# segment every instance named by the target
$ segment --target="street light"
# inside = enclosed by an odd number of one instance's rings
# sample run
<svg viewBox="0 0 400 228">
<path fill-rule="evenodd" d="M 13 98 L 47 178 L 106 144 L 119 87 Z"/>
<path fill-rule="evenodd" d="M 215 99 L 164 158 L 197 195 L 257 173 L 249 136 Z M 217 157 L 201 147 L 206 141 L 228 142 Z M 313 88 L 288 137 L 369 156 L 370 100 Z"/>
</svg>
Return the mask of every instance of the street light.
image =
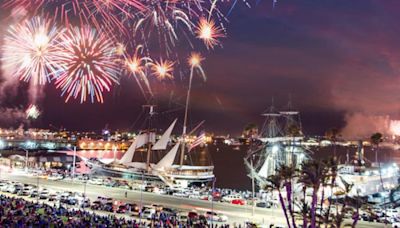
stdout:
<svg viewBox="0 0 400 228">
<path fill-rule="evenodd" d="M 29 151 L 27 149 L 21 148 L 22 149 L 26 152 L 25 159 L 25 171 L 27 174 L 28 170 L 28 158 L 29 156 L 28 155 Z"/>
<path fill-rule="evenodd" d="M 216 177 L 213 178 L 212 186 L 211 201 L 211 227 L 213 227 L 213 221 L 214 217 L 213 219 L 214 213 L 214 195 L 215 187 Z"/>
<path fill-rule="evenodd" d="M 143 204 L 143 191 L 142 189 L 144 185 L 144 172 L 142 169 L 141 174 L 141 180 L 142 182 L 140 188 L 140 202 L 139 217 L 140 215 L 139 220 L 139 228 L 141 225 L 142 216 Z"/>
<path fill-rule="evenodd" d="M 251 160 L 251 167 L 252 173 L 251 171 L 252 187 L 252 217 L 254 217 L 255 209 L 255 188 L 254 173 L 254 169 L 253 165 L 254 153 Z"/>
<path fill-rule="evenodd" d="M 76 146 L 74 146 L 73 161 L 72 175 L 72 179 L 73 181 L 75 180 L 75 176 L 76 162 Z"/>
</svg>

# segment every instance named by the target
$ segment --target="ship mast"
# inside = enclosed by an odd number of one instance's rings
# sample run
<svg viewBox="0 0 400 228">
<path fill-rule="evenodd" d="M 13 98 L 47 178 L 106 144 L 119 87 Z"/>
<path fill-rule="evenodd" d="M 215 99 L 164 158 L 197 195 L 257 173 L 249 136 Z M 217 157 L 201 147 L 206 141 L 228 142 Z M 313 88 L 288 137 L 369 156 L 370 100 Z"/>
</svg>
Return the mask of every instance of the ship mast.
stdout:
<svg viewBox="0 0 400 228">
<path fill-rule="evenodd" d="M 146 164 L 147 170 L 150 170 L 150 166 L 151 150 L 152 145 L 151 142 L 151 122 L 153 115 L 157 114 L 154 111 L 154 107 L 156 107 L 156 105 L 151 105 L 151 104 L 149 105 L 143 105 L 143 108 L 149 108 L 149 114 L 148 127 L 147 134 L 148 140 L 147 144 L 148 143 Z"/>
<path fill-rule="evenodd" d="M 182 138 L 181 149 L 180 164 L 181 168 L 183 166 L 185 149 L 186 143 L 187 124 L 187 123 L 189 102 L 191 91 L 193 75 L 193 70 L 191 70 L 189 82 L 189 87 L 187 92 L 185 108 L 184 120 L 183 127 Z"/>
<path fill-rule="evenodd" d="M 189 85 L 186 98 L 185 111 L 182 136 L 181 150 L 180 163 L 180 167 L 182 168 L 184 160 L 185 147 L 186 145 L 187 127 L 188 109 L 189 105 L 191 90 L 192 86 L 193 76 L 195 68 L 196 68 L 200 71 L 202 75 L 204 80 L 206 80 L 204 73 L 201 67 L 201 61 L 204 59 L 198 54 L 194 53 L 193 52 L 191 56 L 188 60 L 190 66 L 191 66 L 190 70 Z"/>
</svg>

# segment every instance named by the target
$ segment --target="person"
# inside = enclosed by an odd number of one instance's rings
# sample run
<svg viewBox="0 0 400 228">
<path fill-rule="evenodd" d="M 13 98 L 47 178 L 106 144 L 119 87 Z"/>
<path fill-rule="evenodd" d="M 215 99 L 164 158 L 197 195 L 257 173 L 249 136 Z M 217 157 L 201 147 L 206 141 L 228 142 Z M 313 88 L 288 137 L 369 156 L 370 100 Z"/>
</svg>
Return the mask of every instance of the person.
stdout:
<svg viewBox="0 0 400 228">
<path fill-rule="evenodd" d="M 125 198 L 127 198 L 127 194 L 128 194 L 126 190 L 125 192 Z"/>
</svg>

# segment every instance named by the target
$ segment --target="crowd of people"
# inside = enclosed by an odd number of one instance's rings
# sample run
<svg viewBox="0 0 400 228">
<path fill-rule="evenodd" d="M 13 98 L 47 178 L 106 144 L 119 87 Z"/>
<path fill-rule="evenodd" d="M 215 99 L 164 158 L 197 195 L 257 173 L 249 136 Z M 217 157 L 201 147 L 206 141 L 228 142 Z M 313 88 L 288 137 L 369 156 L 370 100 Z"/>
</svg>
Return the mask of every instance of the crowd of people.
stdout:
<svg viewBox="0 0 400 228">
<path fill-rule="evenodd" d="M 114 227 L 119 228 L 130 227 L 134 228 L 145 227 L 153 227 L 157 228 L 170 227 L 186 228 L 193 227 L 211 227 L 206 223 L 193 223 L 192 221 L 180 222 L 172 218 L 167 218 L 138 221 L 138 219 L 133 219 L 122 217 L 118 217 L 112 214 L 105 215 L 101 215 L 85 210 L 69 209 L 62 206 L 53 206 L 43 203 L 26 201 L 26 200 L 19 198 L 0 195 L 0 227 L 20 228 L 41 227 L 45 228 L 49 227 L 54 228 L 62 227 L 69 228 L 94 227 L 103 228 Z M 229 228 L 229 225 L 222 225 L 214 224 L 213 227 L 218 228 Z"/>
</svg>

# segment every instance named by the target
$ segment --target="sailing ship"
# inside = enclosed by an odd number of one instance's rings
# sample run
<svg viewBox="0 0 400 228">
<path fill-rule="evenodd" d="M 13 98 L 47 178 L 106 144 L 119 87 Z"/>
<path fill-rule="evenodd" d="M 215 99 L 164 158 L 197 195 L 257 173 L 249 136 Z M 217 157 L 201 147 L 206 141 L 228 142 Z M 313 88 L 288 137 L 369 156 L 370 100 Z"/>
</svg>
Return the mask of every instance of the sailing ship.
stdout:
<svg viewBox="0 0 400 228">
<path fill-rule="evenodd" d="M 185 187 L 194 184 L 211 182 L 214 177 L 213 170 L 213 165 L 206 166 L 198 165 L 190 165 L 184 162 L 185 152 L 185 141 L 183 137 L 173 142 L 171 135 L 178 119 L 175 119 L 160 138 L 156 141 L 155 133 L 151 131 L 146 131 L 138 135 L 120 160 L 109 161 L 100 159 L 91 159 L 87 160 L 87 164 L 93 171 L 107 175 L 124 177 L 134 179 L 144 179 L 150 181 L 157 181 L 162 182 L 170 186 L 178 186 Z M 156 163 L 151 162 L 151 155 L 161 151 L 169 151 Z M 147 153 L 146 161 L 134 161 L 134 155 L 139 151 Z M 180 160 L 179 164 L 174 163 L 176 160 Z M 184 149 L 179 154 L 179 149 Z M 173 144 L 172 147 L 168 145 Z M 181 146 L 183 143 L 184 147 Z"/>
<path fill-rule="evenodd" d="M 254 139 L 244 159 L 244 164 L 248 171 L 248 176 L 257 182 L 257 183 L 261 188 L 266 185 L 266 178 L 276 173 L 276 170 L 282 165 L 291 165 L 299 169 L 302 163 L 310 157 L 311 151 L 302 145 L 304 138 L 301 127 L 300 114 L 298 111 L 292 109 L 290 101 L 286 110 L 281 111 L 275 110 L 274 104 L 261 115 L 265 117 L 265 120 L 259 137 Z"/>
</svg>

